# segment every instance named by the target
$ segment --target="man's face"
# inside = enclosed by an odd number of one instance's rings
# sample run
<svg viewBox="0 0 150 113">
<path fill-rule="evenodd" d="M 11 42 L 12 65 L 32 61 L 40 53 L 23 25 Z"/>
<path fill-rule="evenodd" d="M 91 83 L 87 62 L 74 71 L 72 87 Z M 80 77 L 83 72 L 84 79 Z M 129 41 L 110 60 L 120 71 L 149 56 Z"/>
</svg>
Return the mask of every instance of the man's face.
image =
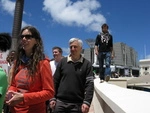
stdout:
<svg viewBox="0 0 150 113">
<path fill-rule="evenodd" d="M 61 54 L 58 49 L 54 49 L 53 51 L 53 55 L 54 59 L 56 59 L 62 56 L 61 55 Z"/>
<path fill-rule="evenodd" d="M 102 29 L 103 34 L 104 33 L 107 33 L 108 31 L 107 25 L 106 27 L 105 25 Z"/>
<path fill-rule="evenodd" d="M 13 61 L 15 57 L 15 52 L 11 52 L 10 54 L 10 58 L 12 62 Z"/>
<path fill-rule="evenodd" d="M 70 46 L 70 51 L 71 55 L 78 56 L 81 54 L 82 48 L 79 43 L 78 41 L 75 41 L 71 43 Z"/>
</svg>

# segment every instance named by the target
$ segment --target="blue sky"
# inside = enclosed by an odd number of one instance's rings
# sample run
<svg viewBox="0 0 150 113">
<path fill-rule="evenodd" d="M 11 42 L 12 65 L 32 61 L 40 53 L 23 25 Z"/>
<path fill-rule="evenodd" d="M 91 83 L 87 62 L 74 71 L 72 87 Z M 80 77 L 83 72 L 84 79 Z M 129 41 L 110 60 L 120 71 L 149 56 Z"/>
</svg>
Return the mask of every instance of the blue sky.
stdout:
<svg viewBox="0 0 150 113">
<path fill-rule="evenodd" d="M 113 36 L 113 41 L 114 43 L 118 42 L 122 42 L 133 48 L 137 51 L 138 55 L 138 59 L 142 59 L 146 57 L 150 58 L 150 28 L 150 12 L 149 14 L 150 9 L 149 4 L 150 4 L 150 0 L 24 0 L 24 10 L 22 23 L 22 27 L 28 25 L 32 25 L 36 27 L 40 32 L 43 39 L 44 46 L 46 54 L 52 59 L 52 52 L 51 50 L 53 46 L 58 46 L 62 47 L 65 55 L 69 54 L 68 51 L 68 43 L 69 39 L 73 37 L 77 37 L 83 40 L 84 45 L 83 47 L 84 49 L 89 48 L 85 40 L 89 38 L 95 39 L 97 34 L 101 31 L 101 25 L 106 22 L 110 28 L 110 32 Z M 11 33 L 13 24 L 13 18 L 15 6 L 15 0 L 0 0 L 0 32 L 7 32 Z"/>
</svg>

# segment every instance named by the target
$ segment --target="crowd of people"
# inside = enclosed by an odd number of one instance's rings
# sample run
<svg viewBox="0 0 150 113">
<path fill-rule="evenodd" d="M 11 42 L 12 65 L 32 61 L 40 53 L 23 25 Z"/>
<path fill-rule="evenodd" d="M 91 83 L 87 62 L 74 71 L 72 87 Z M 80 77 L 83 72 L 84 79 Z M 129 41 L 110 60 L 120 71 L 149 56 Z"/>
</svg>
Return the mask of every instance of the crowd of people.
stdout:
<svg viewBox="0 0 150 113">
<path fill-rule="evenodd" d="M 94 90 L 94 83 L 93 70 L 91 62 L 84 58 L 82 54 L 81 55 L 83 44 L 82 40 L 78 38 L 71 38 L 68 43 L 70 50 L 70 55 L 63 57 L 63 50 L 58 46 L 53 47 L 52 50 L 53 58 L 48 58 L 44 52 L 44 48 L 41 36 L 39 31 L 35 27 L 31 26 L 24 26 L 21 30 L 19 35 L 17 39 L 17 50 L 11 50 L 8 55 L 7 60 L 9 68 L 9 76 L 0 68 L 0 81 L 4 81 L 0 83 L 0 113 L 4 110 L 3 113 L 88 113 L 89 111 L 93 96 Z M 104 71 L 101 66 L 104 62 L 103 63 L 104 58 L 108 63 L 106 71 L 107 74 L 106 79 L 109 74 L 109 69 L 110 57 L 113 50 L 112 41 L 112 36 L 108 32 L 108 27 L 106 23 L 102 27 L 103 34 L 102 32 L 100 36 L 99 35 L 96 37 L 95 48 L 95 52 L 99 59 L 100 67 L 100 79 L 104 80 Z M 4 52 L 11 49 L 11 37 L 9 34 L 5 34 L 1 33 L 0 36 L 4 39 L 0 38 L 0 51 Z M 107 49 L 104 47 L 108 45 Z M 103 42 L 100 37 L 103 38 Z M 8 38 L 8 41 L 4 40 Z M 105 45 L 101 44 L 105 42 Z"/>
</svg>

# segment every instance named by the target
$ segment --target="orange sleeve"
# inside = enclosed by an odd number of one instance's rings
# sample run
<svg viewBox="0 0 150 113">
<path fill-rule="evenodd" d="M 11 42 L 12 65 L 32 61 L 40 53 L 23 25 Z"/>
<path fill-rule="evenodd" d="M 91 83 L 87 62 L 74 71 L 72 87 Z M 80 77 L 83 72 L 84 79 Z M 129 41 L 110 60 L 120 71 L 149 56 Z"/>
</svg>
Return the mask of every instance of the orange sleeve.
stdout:
<svg viewBox="0 0 150 113">
<path fill-rule="evenodd" d="M 8 90 L 11 90 L 17 92 L 16 84 L 15 80 L 14 76 L 15 77 L 13 74 L 14 70 L 14 66 L 12 66 L 11 70 L 11 74 L 9 76 L 9 81 L 8 82 L 10 86 L 9 86 Z"/>
<path fill-rule="evenodd" d="M 10 87 L 7 89 L 10 90 L 17 92 L 17 87 L 16 89 L 15 84 L 14 80 L 15 82 L 14 78 L 13 81 L 11 83 Z"/>
<path fill-rule="evenodd" d="M 54 97 L 54 86 L 53 82 L 52 73 L 49 62 L 48 60 L 44 60 L 43 62 L 40 62 L 40 74 L 42 86 L 42 90 L 38 92 L 24 93 L 24 101 L 25 105 L 30 105 L 40 103 L 50 99 L 50 98 Z"/>
</svg>

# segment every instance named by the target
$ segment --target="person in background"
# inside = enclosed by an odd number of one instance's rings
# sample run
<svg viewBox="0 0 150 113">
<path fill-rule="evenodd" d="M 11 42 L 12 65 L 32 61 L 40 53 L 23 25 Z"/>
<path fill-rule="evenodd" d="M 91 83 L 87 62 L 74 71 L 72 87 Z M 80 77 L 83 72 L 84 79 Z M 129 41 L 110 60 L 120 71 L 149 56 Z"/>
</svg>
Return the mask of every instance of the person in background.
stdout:
<svg viewBox="0 0 150 113">
<path fill-rule="evenodd" d="M 49 64 L 50 60 L 49 59 L 45 57 L 43 45 L 41 37 L 39 32 L 35 27 L 31 26 L 25 26 L 21 31 L 19 37 L 17 41 L 18 42 L 18 46 L 16 52 L 16 60 L 13 67 L 12 78 L 11 83 L 6 94 L 6 102 L 10 107 L 10 109 L 11 113 L 46 113 L 46 107 L 45 102 L 54 96 L 54 87 L 51 69 Z"/>
<path fill-rule="evenodd" d="M 7 77 L 8 81 L 8 88 L 11 82 L 11 79 L 12 75 L 11 77 L 12 73 L 12 69 L 11 69 L 14 63 L 14 61 L 16 57 L 16 51 L 14 50 L 13 50 L 9 51 L 9 52 L 6 59 L 8 63 L 8 79 Z M 3 110 L 4 108 L 4 113 L 10 113 L 9 110 L 9 106 L 8 105 L 4 103 L 4 105 Z"/>
<path fill-rule="evenodd" d="M 5 96 L 7 89 L 8 84 L 7 80 L 7 76 L 3 69 L 0 67 L 0 113 L 2 113 L 2 111 L 4 103 Z M 12 40 L 12 39 L 10 35 L 11 34 L 5 33 L 0 33 L 0 52 L 5 52 L 11 48 Z"/>
<path fill-rule="evenodd" d="M 69 41 L 70 51 L 70 55 L 67 56 L 69 57 L 65 57 L 58 63 L 54 76 L 55 96 L 51 101 L 50 103 L 52 108 L 54 109 L 54 113 L 88 113 L 91 103 L 93 97 L 94 87 L 93 79 L 92 64 L 81 55 L 83 42 L 80 39 L 76 38 L 71 38 Z"/>
<path fill-rule="evenodd" d="M 50 64 L 52 72 L 52 75 L 54 75 L 57 65 L 63 57 L 63 55 L 62 57 L 63 52 L 61 48 L 57 46 L 56 46 L 52 48 L 53 58 L 52 60 L 51 58 Z M 47 112 L 48 111 L 51 113 L 52 113 L 52 111 L 49 101 L 50 100 L 46 101 L 47 108 Z"/>
<path fill-rule="evenodd" d="M 111 58 L 115 57 L 114 56 L 113 49 L 113 38 L 111 34 L 110 34 L 108 30 L 109 26 L 106 24 L 104 24 L 100 27 L 102 28 L 102 32 L 101 33 L 97 35 L 95 43 L 95 53 L 98 57 L 99 63 L 99 68 L 100 76 L 99 74 L 101 84 L 104 80 L 107 82 L 109 81 L 111 74 L 111 67 L 110 69 L 111 62 Z M 105 62 L 105 69 L 104 66 L 104 60 Z"/>
<path fill-rule="evenodd" d="M 15 50 L 11 50 L 8 55 L 6 59 L 8 63 L 8 74 L 9 72 L 8 78 L 8 82 L 10 86 L 11 79 L 12 75 L 11 77 L 12 73 L 12 69 L 14 62 L 16 58 L 16 51 Z"/>
<path fill-rule="evenodd" d="M 12 69 L 13 65 L 16 58 L 16 51 L 15 50 L 11 50 L 8 54 L 7 58 L 6 59 L 8 63 L 8 79 L 7 77 L 8 81 L 8 88 L 11 83 L 12 71 Z M 9 106 L 8 105 L 4 103 L 4 113 L 10 113 L 9 110 Z"/>
<path fill-rule="evenodd" d="M 15 50 L 11 50 L 8 55 L 6 59 L 8 63 L 8 66 L 12 66 L 14 63 L 14 61 L 16 57 L 16 51 Z"/>
<path fill-rule="evenodd" d="M 61 48 L 57 46 L 56 46 L 52 48 L 53 56 L 54 57 L 52 61 L 50 61 L 51 71 L 52 69 L 52 74 L 53 76 L 56 69 L 56 67 L 59 62 L 63 57 L 63 55 L 62 57 L 63 52 Z"/>
</svg>

